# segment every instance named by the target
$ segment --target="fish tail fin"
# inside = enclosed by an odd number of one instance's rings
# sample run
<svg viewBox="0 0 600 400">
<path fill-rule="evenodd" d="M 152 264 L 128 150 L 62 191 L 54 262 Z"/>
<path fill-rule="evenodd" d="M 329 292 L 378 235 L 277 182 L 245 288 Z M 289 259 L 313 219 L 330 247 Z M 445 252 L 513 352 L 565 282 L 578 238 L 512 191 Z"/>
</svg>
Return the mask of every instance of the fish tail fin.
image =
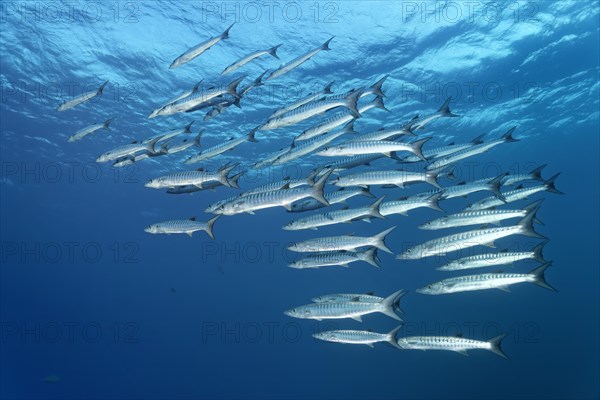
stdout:
<svg viewBox="0 0 600 400">
<path fill-rule="evenodd" d="M 257 79 L 255 79 L 254 83 L 254 87 L 263 86 L 264 84 L 262 80 L 264 77 L 269 71 L 267 68 Z"/>
<path fill-rule="evenodd" d="M 540 199 L 524 207 L 523 206 L 523 210 L 529 213 L 530 211 L 538 209 L 541 204 L 544 200 L 545 199 Z M 533 222 L 535 222 L 541 225 L 545 225 L 543 222 L 536 217 L 534 217 L 533 220 Z"/>
<path fill-rule="evenodd" d="M 241 97 L 237 97 L 233 100 L 232 104 L 238 108 L 242 109 L 241 108 L 240 101 Z"/>
<path fill-rule="evenodd" d="M 546 282 L 545 277 L 545 270 L 552 265 L 552 262 L 546 262 L 546 263 L 536 268 L 529 272 L 529 275 L 532 275 L 534 279 L 533 283 L 539 286 L 547 289 L 553 291 L 557 292 L 557 290 Z"/>
<path fill-rule="evenodd" d="M 255 134 L 258 129 L 258 127 L 253 128 L 248 134 L 248 141 L 255 143 L 259 141 L 255 139 Z"/>
<path fill-rule="evenodd" d="M 375 242 L 374 246 L 388 253 L 392 254 L 393 252 L 386 246 L 385 241 L 386 236 L 397 227 L 395 226 L 392 227 L 374 236 Z"/>
<path fill-rule="evenodd" d="M 228 39 L 229 37 L 229 32 L 232 27 L 236 23 L 234 22 L 220 35 L 221 39 Z"/>
<path fill-rule="evenodd" d="M 229 183 L 231 187 L 238 189 L 240 188 L 238 182 L 240 178 L 244 173 L 243 171 L 235 175 L 229 179 Z"/>
<path fill-rule="evenodd" d="M 374 106 L 375 107 L 383 110 L 388 112 L 392 112 L 390 110 L 386 108 L 383 101 L 383 97 L 379 95 L 377 95 L 373 101 L 372 102 L 372 103 Z"/>
<path fill-rule="evenodd" d="M 508 177 L 508 172 L 506 172 L 494 178 L 488 182 L 488 190 L 492 192 L 494 195 L 496 197 L 505 203 L 506 203 L 506 199 L 504 195 L 500 192 L 500 187 L 502 184 L 502 182 L 507 175 Z"/>
<path fill-rule="evenodd" d="M 343 132 L 346 133 L 350 133 L 355 134 L 356 132 L 354 129 L 354 125 L 355 119 L 352 119 L 352 120 L 345 124 L 343 128 Z"/>
<path fill-rule="evenodd" d="M 363 195 L 367 197 L 374 198 L 376 197 L 370 192 L 370 191 L 368 187 L 366 188 L 361 188 L 361 195 Z"/>
<path fill-rule="evenodd" d="M 394 347 L 401 349 L 401 348 L 398 344 L 396 339 L 396 335 L 402 327 L 402 324 L 401 324 L 395 328 L 388 333 L 388 343 Z"/>
<path fill-rule="evenodd" d="M 384 217 L 380 212 L 380 206 L 384 199 L 385 199 L 385 195 L 384 195 L 376 201 L 369 206 L 370 210 L 370 216 L 374 217 L 379 218 L 385 219 L 385 215 Z"/>
<path fill-rule="evenodd" d="M 504 352 L 501 347 L 501 343 L 504 338 L 509 334 L 505 333 L 492 338 L 488 342 L 490 345 L 490 351 L 506 359 L 510 359 L 509 358 Z"/>
<path fill-rule="evenodd" d="M 543 182 L 546 181 L 542 178 L 541 174 L 542 170 L 548 165 L 546 164 L 544 164 L 539 167 L 536 168 L 530 172 L 531 177 L 534 181 L 535 180 Z"/>
<path fill-rule="evenodd" d="M 366 262 L 378 268 L 380 268 L 381 267 L 379 257 L 378 259 L 377 252 L 377 248 L 375 247 L 371 247 L 363 253 L 361 255 L 361 259 Z"/>
<path fill-rule="evenodd" d="M 213 231 L 214 224 L 218 218 L 222 216 L 219 214 L 208 221 L 207 224 L 205 231 L 208 235 L 210 238 L 214 240 L 214 236 Z"/>
<path fill-rule="evenodd" d="M 188 134 L 191 133 L 191 126 L 194 124 L 195 120 L 191 121 L 184 129 L 184 133 Z"/>
<path fill-rule="evenodd" d="M 445 174 L 445 178 L 451 180 L 456 180 L 458 179 L 456 175 L 454 174 L 455 170 L 455 168 L 454 167 L 450 167 L 449 171 Z"/>
<path fill-rule="evenodd" d="M 356 118 L 360 118 L 361 116 L 359 111 L 357 107 L 358 107 L 358 101 L 360 97 L 364 91 L 364 89 L 359 89 L 348 94 L 345 99 L 345 106 L 349 109 L 351 114 Z"/>
<path fill-rule="evenodd" d="M 539 203 L 537 206 L 528 211 L 525 217 L 524 217 L 519 221 L 518 226 L 522 228 L 520 233 L 526 236 L 543 239 L 547 240 L 548 238 L 538 233 L 534 229 L 533 224 L 536 214 L 539 209 Z"/>
<path fill-rule="evenodd" d="M 399 321 L 403 321 L 400 317 L 396 312 L 397 311 L 402 314 L 405 314 L 400 307 L 400 299 L 409 292 L 405 290 L 401 289 L 387 297 L 381 301 L 382 308 L 381 312 Z"/>
<path fill-rule="evenodd" d="M 561 173 L 557 173 L 546 181 L 544 182 L 544 186 L 546 186 L 546 191 L 553 193 L 560 194 L 565 194 L 555 188 L 555 181 L 560 174 Z"/>
<path fill-rule="evenodd" d="M 99 87 L 97 91 L 97 95 L 101 95 L 102 94 L 105 87 L 109 81 L 108 79 L 107 81 L 106 81 Z"/>
<path fill-rule="evenodd" d="M 383 77 L 370 87 L 371 91 L 371 92 L 377 96 L 381 97 L 385 97 L 385 95 L 383 91 L 382 90 L 382 86 L 385 81 L 389 76 L 390 75 L 386 75 Z"/>
<path fill-rule="evenodd" d="M 194 140 L 194 146 L 199 147 L 201 147 L 200 140 L 201 142 L 201 137 L 204 131 L 204 129 L 203 129 L 201 130 L 200 130 Z"/>
<path fill-rule="evenodd" d="M 485 135 L 486 134 L 481 134 L 483 135 L 480 135 L 471 140 L 471 143 L 475 145 L 482 144 L 483 142 L 483 138 Z"/>
<path fill-rule="evenodd" d="M 232 187 L 228 179 L 228 175 L 230 171 L 234 169 L 237 165 L 238 164 L 234 163 L 232 164 L 227 164 L 223 166 L 218 170 L 219 174 L 219 182 L 228 187 Z"/>
<path fill-rule="evenodd" d="M 242 75 L 242 76 L 235 80 L 230 83 L 227 87 L 227 88 L 226 92 L 231 95 L 238 99 L 241 97 L 237 90 L 238 85 L 248 76 L 246 75 Z"/>
<path fill-rule="evenodd" d="M 411 152 L 417 156 L 417 157 L 423 161 L 427 161 L 422 152 L 422 148 L 423 144 L 433 138 L 431 137 L 427 137 L 422 139 L 421 139 L 414 142 L 410 144 L 411 150 Z"/>
<path fill-rule="evenodd" d="M 438 179 L 439 171 L 432 171 L 430 172 L 425 172 L 424 177 L 425 175 L 425 182 L 426 182 L 435 187 L 438 189 L 443 190 L 442 186 L 439 184 Z"/>
<path fill-rule="evenodd" d="M 548 261 L 544 259 L 543 253 L 543 249 L 548 242 L 548 240 L 542 242 L 537 245 L 532 249 L 533 255 L 533 259 L 544 264 L 549 262 L 546 262 Z"/>
<path fill-rule="evenodd" d="M 332 50 L 329 47 L 329 45 L 331 41 L 335 36 L 333 36 L 328 40 L 321 46 L 321 50 Z"/>
<path fill-rule="evenodd" d="M 512 135 L 515 130 L 517 126 L 513 126 L 502 136 L 502 140 L 505 142 L 515 142 L 519 141 L 519 139 L 515 139 Z"/>
<path fill-rule="evenodd" d="M 107 119 L 103 124 L 103 128 L 108 130 L 109 128 L 110 130 L 109 126 L 112 122 L 115 119 L 113 118 L 109 118 L 111 119 Z"/>
<path fill-rule="evenodd" d="M 323 204 L 329 206 L 330 204 L 324 196 L 324 187 L 328 179 L 332 172 L 331 170 L 330 170 L 318 179 L 312 186 L 312 190 L 311 197 Z"/>
<path fill-rule="evenodd" d="M 458 115 L 452 113 L 449 107 L 449 103 L 451 102 L 452 98 L 453 97 L 449 96 L 438 110 L 438 112 L 441 116 L 446 117 L 458 117 Z"/>
<path fill-rule="evenodd" d="M 162 138 L 162 136 L 158 136 L 147 143 L 147 150 L 151 153 L 156 153 L 155 146 L 158 141 Z"/>
<path fill-rule="evenodd" d="M 280 44 L 273 47 L 269 50 L 269 54 L 273 57 L 277 59 L 279 59 L 279 58 L 276 51 L 283 44 Z M 264 74 L 263 72 L 263 76 L 266 72 L 266 70 Z M 262 75 L 261 76 L 262 78 Z"/>
<path fill-rule="evenodd" d="M 328 84 L 327 84 L 323 90 L 323 93 L 326 94 L 331 94 L 334 92 L 331 89 L 332 87 L 335 83 L 335 81 L 333 81 Z"/>
<path fill-rule="evenodd" d="M 439 205 L 439 201 L 444 193 L 440 192 L 433 195 L 429 197 L 426 201 L 426 205 L 428 208 L 436 210 L 436 211 L 445 212 Z"/>
</svg>

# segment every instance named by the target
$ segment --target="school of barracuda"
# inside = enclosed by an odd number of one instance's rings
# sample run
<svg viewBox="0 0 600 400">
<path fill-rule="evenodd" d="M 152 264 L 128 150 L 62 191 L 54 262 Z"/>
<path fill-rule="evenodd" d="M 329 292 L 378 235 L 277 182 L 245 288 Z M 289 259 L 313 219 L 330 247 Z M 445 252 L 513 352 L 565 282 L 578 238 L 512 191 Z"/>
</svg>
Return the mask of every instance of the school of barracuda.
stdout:
<svg viewBox="0 0 600 400">
<path fill-rule="evenodd" d="M 418 226 L 422 230 L 463 229 L 408 248 L 396 255 L 398 260 L 413 260 L 483 246 L 495 248 L 495 240 L 514 235 L 527 236 L 543 240 L 529 251 L 505 250 L 459 258 L 438 267 L 438 271 L 458 271 L 511 265 L 522 260 L 536 261 L 540 265 L 526 272 L 496 271 L 448 277 L 416 289 L 417 294 L 436 295 L 491 289 L 508 291 L 511 285 L 528 282 L 550 290 L 556 290 L 545 281 L 545 271 L 552 264 L 544 258 L 542 251 L 549 240 L 535 230 L 535 224 L 544 225 L 537 217 L 543 198 L 526 205 L 512 204 L 541 192 L 562 193 L 554 186 L 558 173 L 547 180 L 541 177 L 545 164 L 523 174 L 502 173 L 496 177 L 442 186 L 440 180 L 455 180 L 453 169 L 466 159 L 518 141 L 513 135 L 518 127 L 511 127 L 500 137 L 486 138 L 484 134 L 462 143 L 434 144 L 436 138 L 416 136 L 438 119 L 459 117 L 450 110 L 450 97 L 434 113 L 405 118 L 395 126 L 357 134 L 353 125 L 370 109 L 389 111 L 384 104 L 385 93 L 383 87 L 388 76 L 384 76 L 372 83 L 336 94 L 332 90 L 334 82 L 326 84 L 322 89 L 281 107 L 249 132 L 232 136 L 211 147 L 201 147 L 202 128 L 193 136 L 192 124 L 105 151 L 96 159 L 98 163 L 111 162 L 116 169 L 150 158 L 194 150 L 183 164 L 193 164 L 212 159 L 242 146 L 259 142 L 256 134 L 312 120 L 312 125 L 293 137 L 289 146 L 259 160 L 250 168 L 257 169 L 290 163 L 307 156 L 317 157 L 319 166 L 304 178 L 289 178 L 257 186 L 207 206 L 205 211 L 215 215 L 203 222 L 194 218 L 157 222 L 144 229 L 150 234 L 191 234 L 201 230 L 214 240 L 213 228 L 219 217 L 245 213 L 253 214 L 262 209 L 281 207 L 292 213 L 316 211 L 309 216 L 294 219 L 283 226 L 284 230 L 320 230 L 332 225 L 381 219 L 384 226 L 374 235 L 321 236 L 291 244 L 288 249 L 305 255 L 288 265 L 295 269 L 312 269 L 366 263 L 378 268 L 382 266 L 377 250 L 393 253 L 385 239 L 396 227 L 390 216 L 397 214 L 404 216 L 412 209 L 427 208 L 443 212 L 438 203 L 455 198 L 464 198 L 476 192 L 489 192 L 490 196 L 469 204 L 463 211 L 434 219 Z M 241 108 L 245 95 L 250 91 L 297 68 L 323 51 L 330 51 L 332 37 L 321 45 L 309 50 L 271 72 L 266 70 L 247 86 L 240 87 L 247 75 L 230 78 L 222 85 L 203 85 L 201 81 L 152 110 L 148 118 L 203 111 L 207 121 L 223 113 L 231 105 Z M 507 358 L 500 346 L 505 334 L 486 340 L 456 336 L 413 336 L 396 338 L 402 324 L 387 332 L 379 333 L 368 330 L 337 330 L 315 333 L 314 337 L 324 341 L 371 346 L 380 341 L 401 349 L 454 351 L 465 355 L 468 350 L 483 349 Z M 312 298 L 312 302 L 291 308 L 283 313 L 289 317 L 318 320 L 350 318 L 360 322 L 367 314 L 380 313 L 402 322 L 400 301 L 408 290 L 400 289 L 384 297 L 363 293 L 327 294 Z M 226 161 L 218 169 L 210 171 L 182 169 L 150 180 L 144 186 L 176 194 L 213 190 L 220 186 L 239 189 L 238 181 L 248 170 Z M 184 52 L 171 63 L 169 69 L 181 68 L 214 46 L 224 46 L 229 39 L 233 23 L 222 34 L 212 37 Z M 247 55 L 225 67 L 221 75 L 230 75 L 247 64 L 279 59 L 277 50 L 286 45 L 278 44 L 266 49 L 250 49 Z M 390 194 L 376 198 L 369 190 L 374 187 L 401 189 L 425 184 L 435 188 L 406 198 Z M 60 104 L 58 111 L 66 111 L 102 95 L 108 80 L 96 89 Z M 68 138 L 69 142 L 79 141 L 96 132 L 109 129 L 113 118 L 79 129 Z M 360 207 L 330 209 L 354 197 L 369 197 L 371 202 Z M 379 159 L 388 160 L 375 167 L 370 164 Z"/>
</svg>

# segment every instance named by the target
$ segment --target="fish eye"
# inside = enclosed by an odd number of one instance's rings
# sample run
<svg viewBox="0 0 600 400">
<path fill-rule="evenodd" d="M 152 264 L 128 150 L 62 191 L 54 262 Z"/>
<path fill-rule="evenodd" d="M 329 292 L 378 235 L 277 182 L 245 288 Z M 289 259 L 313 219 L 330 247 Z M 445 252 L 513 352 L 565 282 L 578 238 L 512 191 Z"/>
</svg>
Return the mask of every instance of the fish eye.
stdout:
<svg viewBox="0 0 600 400">
<path fill-rule="evenodd" d="M 294 308 L 293 307 L 292 312 L 296 312 L 296 308 Z"/>
<path fill-rule="evenodd" d="M 431 283 L 429 286 L 428 284 L 428 288 L 431 289 L 432 287 Z"/>
</svg>

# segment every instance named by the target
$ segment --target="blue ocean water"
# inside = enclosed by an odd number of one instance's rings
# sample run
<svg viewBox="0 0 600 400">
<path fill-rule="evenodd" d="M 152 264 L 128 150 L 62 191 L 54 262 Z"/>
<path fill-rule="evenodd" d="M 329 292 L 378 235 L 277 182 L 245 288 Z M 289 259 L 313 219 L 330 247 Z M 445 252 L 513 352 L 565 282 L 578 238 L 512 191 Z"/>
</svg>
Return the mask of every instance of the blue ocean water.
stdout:
<svg viewBox="0 0 600 400">
<path fill-rule="evenodd" d="M 1 2 L 1 142 L 0 397 L 13 398 L 599 398 L 599 117 L 599 10 L 597 2 L 272 2 L 6 2 Z M 417 114 L 433 113 L 449 95 L 452 109 L 460 118 L 439 119 L 421 134 L 434 137 L 426 146 L 465 142 L 482 133 L 491 141 L 516 124 L 518 142 L 504 144 L 460 164 L 455 171 L 461 181 L 492 177 L 504 171 L 521 174 L 545 163 L 544 178 L 560 173 L 555 186 L 565 194 L 540 193 L 534 199 L 546 198 L 538 215 L 545 225 L 535 228 L 550 239 L 543 254 L 554 263 L 545 275 L 558 294 L 527 283 L 513 287 L 511 294 L 497 290 L 438 296 L 415 294 L 415 289 L 449 276 L 434 269 L 446 260 L 400 261 L 381 251 L 382 269 L 362 263 L 316 270 L 295 270 L 285 266 L 298 256 L 285 248 L 293 241 L 352 233 L 368 236 L 397 225 L 386 243 L 396 253 L 447 232 L 418 230 L 417 226 L 442 214 L 423 208 L 368 224 L 361 221 L 305 231 L 285 232 L 280 226 L 299 216 L 276 208 L 218 219 L 213 242 L 202 231 L 193 235 L 151 235 L 143 231 L 151 223 L 194 216 L 207 221 L 206 205 L 240 192 L 222 187 L 189 195 L 172 195 L 143 186 L 146 181 L 168 172 L 190 168 L 181 162 L 195 151 L 150 159 L 119 169 L 95 162 L 97 156 L 114 147 L 195 122 L 192 133 L 204 128 L 203 148 L 242 134 L 265 122 L 272 111 L 333 81 L 336 94 L 370 84 L 389 74 L 383 87 L 388 112 L 370 109 L 354 124 L 358 133 L 399 124 Z M 468 358 L 453 352 L 400 351 L 384 344 L 369 347 L 317 342 L 311 334 L 328 329 L 370 329 L 387 333 L 397 322 L 381 314 L 365 316 L 362 324 L 352 320 L 315 321 L 288 318 L 282 312 L 323 294 L 374 292 L 381 297 L 403 288 L 410 292 L 402 301 L 404 325 L 399 335 L 456 335 L 485 340 L 507 331 L 503 347 L 510 361 L 484 351 L 471 351 Z M 288 74 L 252 91 L 235 107 L 204 123 L 204 111 L 147 119 L 152 109 L 203 79 L 205 83 L 222 83 L 221 70 L 245 54 L 281 43 L 278 61 L 266 55 L 239 70 L 251 79 L 322 44 L 332 36 L 331 51 L 324 51 Z M 246 143 L 206 164 L 209 170 L 231 160 L 239 163 L 238 172 L 287 145 L 301 131 L 320 120 L 316 118 L 295 126 L 257 133 L 258 143 Z M 303 177 L 324 159 L 309 155 L 286 167 L 251 170 L 239 181 L 242 190 L 288 176 Z M 235 21 L 228 38 L 188 64 L 169 71 L 171 61 L 192 46 L 223 31 Z M 104 95 L 64 113 L 55 111 L 60 103 L 109 79 Z M 99 131 L 74 144 L 66 141 L 76 130 L 114 117 L 110 131 Z M 392 199 L 432 188 L 422 183 L 406 189 L 373 189 L 373 194 Z M 480 193 L 440 203 L 447 212 L 456 212 L 489 193 Z M 528 249 L 540 241 L 516 236 L 498 241 L 497 248 Z M 522 261 L 513 270 L 526 273 L 537 264 Z M 358 196 L 348 201 L 351 206 L 365 205 L 373 200 Z M 380 159 L 373 166 L 399 168 L 392 160 Z"/>
</svg>

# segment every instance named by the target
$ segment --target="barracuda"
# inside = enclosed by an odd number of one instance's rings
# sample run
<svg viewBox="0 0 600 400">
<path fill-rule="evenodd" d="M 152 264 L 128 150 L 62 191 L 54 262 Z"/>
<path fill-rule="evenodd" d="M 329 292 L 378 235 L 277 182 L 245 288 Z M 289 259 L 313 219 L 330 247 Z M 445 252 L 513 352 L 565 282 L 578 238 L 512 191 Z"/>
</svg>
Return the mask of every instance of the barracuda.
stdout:
<svg viewBox="0 0 600 400">
<path fill-rule="evenodd" d="M 537 193 L 545 191 L 558 194 L 564 194 L 555 188 L 555 181 L 560 174 L 559 172 L 546 181 L 541 185 L 525 188 L 520 188 L 502 193 L 507 203 L 511 203 L 519 200 L 526 199 Z M 487 209 L 504 204 L 502 201 L 494 197 L 487 197 L 470 205 L 464 209 L 467 211 L 471 211 Z"/>
<path fill-rule="evenodd" d="M 432 138 L 428 137 L 411 143 L 405 143 L 390 141 L 379 140 L 361 141 L 352 141 L 325 148 L 315 154 L 322 156 L 352 156 L 366 154 L 373 154 L 377 153 L 397 159 L 396 152 L 405 151 L 410 152 L 425 160 L 425 158 L 422 153 L 422 145 Z"/>
<path fill-rule="evenodd" d="M 337 330 L 321 332 L 313 334 L 313 337 L 320 340 L 331 342 L 347 344 L 361 344 L 366 345 L 372 348 L 374 343 L 385 342 L 390 344 L 395 347 L 399 348 L 399 347 L 396 341 L 396 333 L 400 330 L 402 326 L 398 326 L 387 334 L 368 331 L 350 330 Z"/>
<path fill-rule="evenodd" d="M 142 143 L 147 143 L 159 137 L 159 141 L 167 141 L 167 140 L 179 135 L 180 134 L 187 134 L 191 133 L 191 127 L 195 121 L 193 121 L 183 128 L 180 128 L 174 129 L 164 134 L 158 135 L 153 136 L 149 138 L 143 140 Z"/>
<path fill-rule="evenodd" d="M 425 223 L 419 226 L 420 229 L 429 230 L 434 230 L 474 225 L 480 225 L 491 224 L 500 225 L 500 222 L 508 219 L 525 217 L 531 211 L 539 207 L 543 200 L 538 200 L 519 210 L 485 210 L 467 211 L 453 214 L 436 219 Z"/>
<path fill-rule="evenodd" d="M 474 230 L 451 235 L 429 241 L 406 250 L 402 255 L 399 255 L 395 258 L 404 260 L 413 259 L 418 259 L 436 255 L 444 255 L 449 252 L 460 250 L 479 245 L 484 245 L 493 247 L 495 240 L 517 234 L 544 239 L 548 239 L 534 231 L 532 224 L 537 208 L 528 213 L 518 224 L 513 226 Z"/>
<path fill-rule="evenodd" d="M 286 152 L 277 157 L 270 165 L 278 165 L 285 164 L 311 153 L 344 134 L 349 133 L 354 133 L 353 127 L 354 121 L 353 120 L 346 124 L 344 128 L 340 130 L 331 132 L 314 138 L 297 145 L 293 144 L 291 148 Z"/>
<path fill-rule="evenodd" d="M 221 34 L 215 37 L 211 37 L 211 38 L 195 46 L 184 53 L 178 57 L 173 61 L 169 67 L 169 69 L 173 69 L 185 64 L 202 54 L 216 44 L 221 41 L 229 38 L 229 31 L 235 23 L 233 23 Z"/>
<path fill-rule="evenodd" d="M 407 183 L 425 182 L 441 189 L 441 187 L 437 181 L 437 173 L 419 172 L 414 172 L 399 170 L 395 171 L 370 171 L 355 173 L 339 177 L 330 182 L 334 185 L 343 187 L 352 186 L 356 186 L 367 187 L 371 185 L 394 185 L 403 188 Z"/>
<path fill-rule="evenodd" d="M 352 318 L 362 323 L 362 316 L 377 312 L 382 313 L 402 322 L 402 319 L 395 313 L 394 308 L 399 308 L 399 301 L 407 292 L 404 290 L 399 290 L 378 303 L 350 301 L 351 302 L 327 302 L 313 303 L 288 310 L 283 314 L 296 318 L 321 320 L 328 319 L 333 319 Z"/>
<path fill-rule="evenodd" d="M 355 118 L 359 118 L 360 114 L 357 108 L 357 102 L 363 89 L 359 89 L 350 93 L 346 97 L 339 99 L 315 101 L 303 105 L 295 109 L 280 115 L 274 118 L 269 120 L 258 129 L 263 130 L 271 130 L 298 123 L 337 107 L 344 107 L 348 109 Z"/>
<path fill-rule="evenodd" d="M 151 154 L 156 153 L 154 146 L 158 141 L 161 137 L 158 137 L 153 140 L 147 143 L 138 143 L 137 141 L 130 144 L 118 147 L 111 150 L 99 156 L 96 160 L 96 162 L 105 162 L 112 161 L 123 158 L 132 158 L 137 153 L 142 151 L 147 152 Z"/>
<path fill-rule="evenodd" d="M 69 109 L 73 108 L 78 105 L 89 101 L 95 97 L 102 95 L 104 89 L 106 85 L 109 81 L 107 80 L 96 90 L 87 92 L 73 98 L 73 99 L 66 101 L 59 105 L 56 111 L 65 111 Z"/>
<path fill-rule="evenodd" d="M 556 291 L 556 289 L 549 285 L 545 280 L 544 271 L 551 265 L 551 261 L 540 266 L 525 274 L 519 273 L 506 273 L 500 272 L 454 277 L 430 284 L 425 287 L 415 290 L 419 293 L 431 295 L 436 295 L 456 293 L 470 291 L 475 291 L 491 289 L 499 289 L 505 291 L 510 292 L 509 286 L 515 284 L 527 282 L 533 283 L 537 285 L 552 291 Z"/>
<path fill-rule="evenodd" d="M 466 257 L 456 260 L 454 260 L 436 269 L 443 271 L 451 271 L 490 267 L 494 267 L 502 265 L 509 265 L 518 261 L 530 259 L 537 261 L 544 264 L 548 262 L 543 258 L 543 249 L 547 242 L 546 240 L 534 247 L 531 251 L 521 252 L 513 252 L 506 250 L 496 253 L 482 254 Z"/>
<path fill-rule="evenodd" d="M 502 184 L 507 186 L 516 184 L 525 181 L 533 180 L 543 182 L 545 182 L 541 175 L 542 170 L 548 165 L 546 164 L 541 166 L 534 169 L 530 172 L 526 174 L 522 174 L 510 175 L 506 176 L 502 183 Z"/>
<path fill-rule="evenodd" d="M 151 225 L 144 229 L 145 231 L 152 234 L 179 234 L 184 233 L 191 237 L 195 231 L 205 231 L 211 239 L 214 239 L 213 228 L 215 222 L 221 216 L 217 216 L 206 222 L 202 222 L 196 221 L 196 217 L 193 217 L 187 220 L 176 220 L 163 222 Z"/>
<path fill-rule="evenodd" d="M 236 164 L 229 165 L 229 164 L 220 168 L 214 172 L 207 172 L 201 169 L 194 171 L 186 171 L 178 172 L 152 179 L 145 184 L 146 187 L 158 189 L 165 188 L 171 188 L 181 186 L 193 185 L 202 188 L 205 183 L 213 181 L 217 181 L 228 187 L 232 186 L 227 177 L 229 172 L 236 167 Z"/>
<path fill-rule="evenodd" d="M 242 213 L 248 213 L 252 214 L 256 211 L 262 209 L 282 206 L 289 210 L 293 202 L 306 197 L 312 197 L 328 205 L 327 201 L 323 196 L 323 188 L 330 174 L 326 174 L 317 181 L 311 187 L 300 187 L 292 189 L 287 186 L 280 190 L 253 194 L 246 196 L 240 196 L 232 201 L 221 205 L 214 212 L 218 214 L 232 215 Z"/>
<path fill-rule="evenodd" d="M 503 202 L 506 200 L 499 190 L 502 181 L 508 173 L 504 173 L 490 180 L 484 180 L 473 182 L 461 182 L 456 185 L 449 187 L 445 187 L 443 196 L 445 200 L 458 197 L 465 197 L 470 194 L 482 191 L 489 191 L 493 193 L 496 198 Z"/>
<path fill-rule="evenodd" d="M 228 94 L 239 99 L 239 95 L 237 92 L 237 87 L 246 76 L 244 75 L 225 86 L 215 87 L 209 88 L 205 90 L 199 90 L 187 96 L 169 104 L 159 109 L 154 116 L 163 115 L 172 115 L 178 113 L 189 112 L 220 103 L 222 100 L 216 98 L 223 95 Z M 210 103 L 215 99 L 217 99 L 216 103 Z"/>
<path fill-rule="evenodd" d="M 500 139 L 472 146 L 457 152 L 452 153 L 449 155 L 438 159 L 426 167 L 429 170 L 433 170 L 442 168 L 467 158 L 489 151 L 490 149 L 503 143 L 516 142 L 519 140 L 513 138 L 512 134 L 517 127 L 511 127 Z"/>
<path fill-rule="evenodd" d="M 224 75 L 232 72 L 252 61 L 264 55 L 270 55 L 278 60 L 279 58 L 276 52 L 281 45 L 281 44 L 273 47 L 267 50 L 260 50 L 252 53 L 248 55 L 233 63 L 224 69 L 221 75 Z"/>
<path fill-rule="evenodd" d="M 200 140 L 201 142 L 201 137 L 205 129 L 201 129 L 198 133 L 194 140 L 189 140 L 189 138 L 186 138 L 181 141 L 177 143 L 170 141 L 165 145 L 165 149 L 168 154 L 172 154 L 187 150 L 189 148 L 194 146 L 199 148 L 201 147 Z"/>
<path fill-rule="evenodd" d="M 343 223 L 349 223 L 358 220 L 364 220 L 369 221 L 370 218 L 384 218 L 384 216 L 379 213 L 379 208 L 385 196 L 384 196 L 369 206 L 352 209 L 348 209 L 332 211 L 321 214 L 314 215 L 304 218 L 292 221 L 282 227 L 285 230 L 296 230 L 311 229 L 316 230 L 320 227 L 325 226 Z"/>
<path fill-rule="evenodd" d="M 482 139 L 484 135 L 480 135 L 472 140 L 470 143 L 456 144 L 452 143 L 447 145 L 435 148 L 428 149 L 422 152 L 427 160 L 433 160 L 453 154 L 471 147 L 474 145 L 478 145 L 483 143 Z M 410 154 L 400 158 L 399 162 L 416 162 L 423 161 L 414 155 Z"/>
<path fill-rule="evenodd" d="M 332 94 L 331 88 L 335 82 L 333 81 L 326 85 L 322 91 L 311 93 L 303 98 L 289 105 L 279 109 L 274 112 L 270 115 L 268 119 L 270 120 L 295 109 L 305 104 L 318 100 L 323 99 L 325 95 Z"/>
<path fill-rule="evenodd" d="M 274 79 L 283 75 L 287 73 L 296 68 L 314 56 L 318 53 L 323 50 L 327 51 L 332 50 L 328 47 L 331 40 L 335 37 L 332 37 L 322 45 L 294 59 L 287 63 L 282 64 L 279 68 L 269 75 L 269 76 L 266 80 Z"/>
<path fill-rule="evenodd" d="M 333 130 L 335 128 L 355 119 L 355 116 L 348 111 L 345 111 L 334 114 L 321 123 L 304 131 L 294 139 L 295 142 L 310 139 Z M 389 112 L 389 111 L 385 106 L 381 97 L 376 97 L 372 102 L 358 109 L 358 111 L 361 115 L 365 112 L 373 108 L 379 108 Z"/>
<path fill-rule="evenodd" d="M 179 100 L 185 98 L 198 91 L 200 86 L 203 81 L 204 80 L 201 80 L 190 90 L 185 91 L 179 95 L 175 97 L 170 99 L 159 106 L 148 115 L 148 118 L 153 118 L 159 115 L 160 110 L 166 106 Z"/>
<path fill-rule="evenodd" d="M 360 195 L 373 198 L 375 197 L 366 188 L 341 188 L 340 190 L 330 193 L 324 195 L 330 205 L 345 203 L 346 200 L 352 197 Z M 303 212 L 318 209 L 324 207 L 323 204 L 313 199 L 304 199 L 292 204 L 291 208 L 291 212 Z"/>
<path fill-rule="evenodd" d="M 504 358 L 509 358 L 502 350 L 500 346 L 502 341 L 508 334 L 503 334 L 486 341 L 482 341 L 464 338 L 457 336 L 415 336 L 398 338 L 397 343 L 401 349 L 426 350 L 436 350 L 453 351 L 466 356 L 468 350 L 482 349 L 490 351 Z"/>
<path fill-rule="evenodd" d="M 386 245 L 384 241 L 387 235 L 397 227 L 394 226 L 372 237 L 363 237 L 351 235 L 317 238 L 291 244 L 287 249 L 296 252 L 313 252 L 336 251 L 340 251 L 344 250 L 349 251 L 354 251 L 361 247 L 375 247 L 389 253 L 393 253 Z"/>
<path fill-rule="evenodd" d="M 212 190 L 214 191 L 217 187 L 224 186 L 221 182 L 214 181 L 202 183 L 202 187 L 198 187 L 194 185 L 179 186 L 177 187 L 167 189 L 166 193 L 173 194 L 182 194 L 193 193 L 198 191 L 207 190 Z M 238 187 L 238 181 L 240 177 L 244 175 L 244 172 L 241 172 L 228 179 L 230 183 L 231 187 Z"/>
<path fill-rule="evenodd" d="M 382 203 L 379 209 L 380 213 L 384 216 L 395 214 L 400 214 L 406 216 L 408 211 L 419 208 L 426 207 L 437 211 L 444 212 L 439 206 L 438 202 L 441 197 L 441 193 L 437 193 L 425 199 L 417 199 L 413 200 L 409 199 L 386 202 Z"/>
<path fill-rule="evenodd" d="M 314 269 L 329 266 L 337 266 L 348 267 L 351 262 L 364 261 L 380 269 L 380 262 L 377 256 L 377 249 L 373 247 L 363 252 L 354 253 L 345 251 L 337 252 L 331 252 L 320 254 L 310 255 L 294 261 L 287 266 L 297 269 Z"/>
<path fill-rule="evenodd" d="M 109 130 L 109 126 L 113 119 L 109 119 L 102 123 L 94 124 L 80 130 L 68 138 L 67 142 L 74 142 L 80 140 L 85 137 L 101 129 Z"/>
<path fill-rule="evenodd" d="M 191 164 L 200 162 L 206 160 L 210 159 L 236 147 L 237 146 L 247 141 L 256 143 L 257 141 L 255 137 L 256 128 L 249 132 L 247 136 L 242 137 L 238 138 L 231 137 L 227 140 L 214 146 L 208 148 L 196 155 L 192 156 L 185 161 L 186 164 Z"/>
</svg>

